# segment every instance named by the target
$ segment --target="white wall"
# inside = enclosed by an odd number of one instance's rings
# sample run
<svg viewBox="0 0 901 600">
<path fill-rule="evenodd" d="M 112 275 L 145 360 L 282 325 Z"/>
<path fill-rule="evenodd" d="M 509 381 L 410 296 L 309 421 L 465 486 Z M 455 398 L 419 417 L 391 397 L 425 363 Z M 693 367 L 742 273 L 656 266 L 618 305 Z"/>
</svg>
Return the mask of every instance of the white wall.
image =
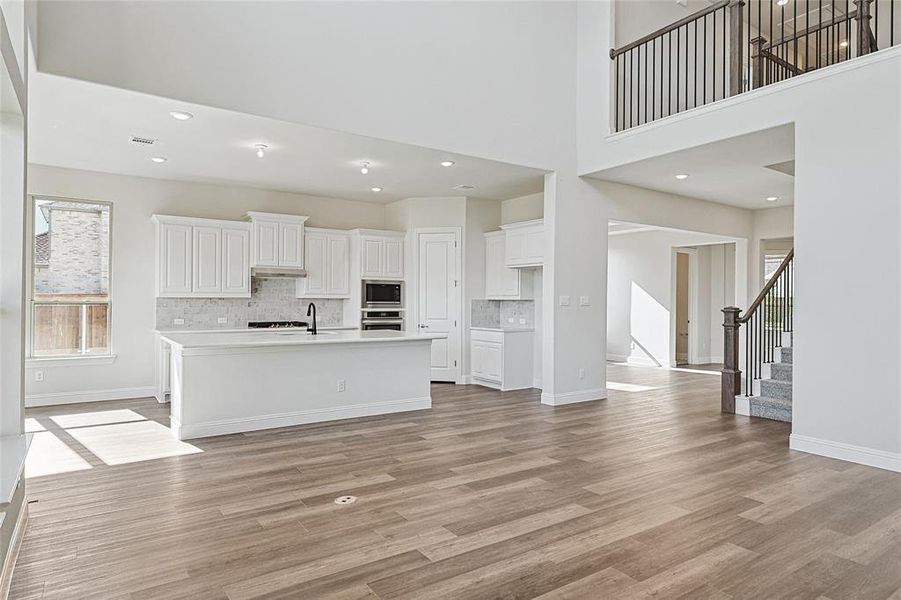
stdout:
<svg viewBox="0 0 901 600">
<path fill-rule="evenodd" d="M 695 276 L 698 307 L 693 313 L 696 320 L 693 339 L 700 362 L 715 362 L 715 348 L 719 347 L 719 358 L 722 353 L 722 298 L 729 297 L 728 304 L 734 302 L 735 260 L 734 249 L 728 253 L 732 265 L 723 265 L 725 245 L 721 244 L 707 246 L 723 239 L 715 236 L 686 232 L 656 230 L 608 236 L 607 359 L 651 366 L 670 366 L 675 364 L 673 331 L 675 310 L 673 252 L 676 247 L 697 247 L 697 272 Z M 718 347 L 714 335 L 716 325 L 719 341 Z"/>
<path fill-rule="evenodd" d="M 901 383 L 897 366 L 901 361 L 898 331 L 901 324 L 897 311 L 862 310 L 849 319 L 848 306 L 870 307 L 874 298 L 888 307 L 901 304 L 901 258 L 897 247 L 901 185 L 896 172 L 901 156 L 899 127 L 901 106 L 901 49 L 896 47 L 695 110 L 637 130 L 609 137 L 609 124 L 585 119 L 581 122 L 580 169 L 585 173 L 789 123 L 795 126 L 795 203 L 793 208 L 795 252 L 795 339 L 792 447 L 880 466 L 901 470 Z M 851 118 L 847 107 L 861 104 L 860 90 L 867 90 L 865 108 Z M 823 377 L 823 365 L 839 365 Z"/>
<path fill-rule="evenodd" d="M 544 193 L 538 193 L 511 199 L 501 202 L 501 215 L 502 223 L 505 224 L 539 219 L 543 217 L 544 202 Z"/>
<path fill-rule="evenodd" d="M 28 165 L 28 193 L 35 194 L 108 201 L 113 203 L 112 278 L 112 351 L 118 356 L 112 365 L 39 367 L 44 373 L 44 382 L 34 382 L 33 366 L 26 370 L 26 395 L 36 395 L 118 390 L 125 397 L 149 393 L 154 380 L 153 330 L 155 326 L 155 239 L 151 215 L 156 213 L 239 220 L 248 209 L 310 216 L 308 225 L 347 229 L 357 227 L 383 228 L 385 208 L 381 205 L 253 189 L 122 176 L 35 165 Z"/>
</svg>

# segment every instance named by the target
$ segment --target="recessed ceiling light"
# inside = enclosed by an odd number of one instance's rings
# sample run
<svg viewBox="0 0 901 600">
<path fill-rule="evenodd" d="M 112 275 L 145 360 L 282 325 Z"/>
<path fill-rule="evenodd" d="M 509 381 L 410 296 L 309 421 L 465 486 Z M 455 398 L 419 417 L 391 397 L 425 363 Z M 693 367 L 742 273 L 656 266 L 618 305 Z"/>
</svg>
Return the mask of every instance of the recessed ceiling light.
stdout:
<svg viewBox="0 0 901 600">
<path fill-rule="evenodd" d="M 167 158 L 158 156 L 159 157 L 152 157 L 151 160 L 155 163 L 165 163 L 167 160 Z"/>
<path fill-rule="evenodd" d="M 779 198 L 776 196 L 769 196 L 765 199 L 769 202 L 774 202 L 778 200 Z"/>
<path fill-rule="evenodd" d="M 370 164 L 368 161 L 364 161 L 362 164 L 360 171 L 364 175 L 369 173 L 369 168 Z"/>
<path fill-rule="evenodd" d="M 439 163 L 444 167 L 449 167 L 454 166 L 455 162 L 454 161 L 446 160 Z"/>
<path fill-rule="evenodd" d="M 687 174 L 676 174 L 675 177 L 678 180 L 684 180 L 688 178 L 690 176 Z"/>
<path fill-rule="evenodd" d="M 259 143 L 261 144 L 255 144 L 254 147 L 256 150 L 256 154 L 258 158 L 262 158 L 265 156 L 265 152 L 268 148 L 268 145 Z"/>
<path fill-rule="evenodd" d="M 383 188 L 379 187 L 372 187 L 371 190 L 373 192 L 381 192 Z"/>
<path fill-rule="evenodd" d="M 454 190 L 467 191 L 475 189 L 474 186 L 466 184 L 461 184 L 453 187 Z"/>
<path fill-rule="evenodd" d="M 192 119 L 194 115 L 191 113 L 183 111 L 170 111 L 169 115 L 178 120 L 184 121 Z"/>
</svg>

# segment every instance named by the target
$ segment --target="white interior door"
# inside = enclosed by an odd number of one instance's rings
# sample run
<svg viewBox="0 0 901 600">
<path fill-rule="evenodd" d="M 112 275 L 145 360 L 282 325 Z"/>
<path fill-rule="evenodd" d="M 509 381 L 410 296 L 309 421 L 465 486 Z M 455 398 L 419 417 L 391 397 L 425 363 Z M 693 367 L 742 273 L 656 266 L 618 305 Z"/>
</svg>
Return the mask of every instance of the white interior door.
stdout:
<svg viewBox="0 0 901 600">
<path fill-rule="evenodd" d="M 419 232 L 418 240 L 418 327 L 425 332 L 446 334 L 447 338 L 432 340 L 431 375 L 433 381 L 445 381 L 456 382 L 459 374 L 460 352 L 460 336 L 458 324 L 460 320 L 460 289 L 457 241 L 458 232 Z"/>
</svg>

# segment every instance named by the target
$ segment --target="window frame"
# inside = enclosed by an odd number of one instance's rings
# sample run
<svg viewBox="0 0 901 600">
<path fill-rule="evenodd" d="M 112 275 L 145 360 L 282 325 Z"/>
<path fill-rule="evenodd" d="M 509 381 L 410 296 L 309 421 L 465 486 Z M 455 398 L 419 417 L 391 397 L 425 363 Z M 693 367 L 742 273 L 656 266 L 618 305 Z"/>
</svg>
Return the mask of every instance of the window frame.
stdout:
<svg viewBox="0 0 901 600">
<path fill-rule="evenodd" d="M 26 225 L 27 230 L 25 254 L 26 258 L 26 272 L 25 299 L 26 303 L 25 318 L 26 335 L 25 340 L 25 354 L 26 364 L 42 364 L 48 366 L 82 363 L 111 364 L 115 359 L 114 344 L 113 274 L 114 268 L 114 202 L 100 200 L 40 194 L 27 194 Z M 108 289 L 106 302 L 78 303 L 72 304 L 98 304 L 107 306 L 107 351 L 103 353 L 84 353 L 34 356 L 33 351 L 35 298 L 34 300 L 35 264 L 34 248 L 35 244 L 35 217 L 36 203 L 41 200 L 59 201 L 99 205 L 106 207 L 109 215 L 108 252 Z"/>
</svg>

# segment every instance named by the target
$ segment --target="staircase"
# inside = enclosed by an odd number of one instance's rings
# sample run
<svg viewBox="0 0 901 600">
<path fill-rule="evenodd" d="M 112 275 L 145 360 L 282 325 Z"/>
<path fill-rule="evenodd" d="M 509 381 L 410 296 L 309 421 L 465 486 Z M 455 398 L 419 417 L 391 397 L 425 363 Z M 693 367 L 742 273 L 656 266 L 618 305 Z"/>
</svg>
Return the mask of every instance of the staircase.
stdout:
<svg viewBox="0 0 901 600">
<path fill-rule="evenodd" d="M 744 314 L 737 306 L 724 308 L 724 366 L 722 374 L 721 412 L 788 422 L 792 420 L 793 355 L 793 250 L 791 250 Z"/>
<path fill-rule="evenodd" d="M 762 370 L 763 377 L 752 384 L 756 395 L 736 398 L 736 413 L 779 421 L 792 422 L 792 360 L 791 333 L 783 332 L 782 344 L 774 353 L 775 362 L 765 363 Z"/>
</svg>

